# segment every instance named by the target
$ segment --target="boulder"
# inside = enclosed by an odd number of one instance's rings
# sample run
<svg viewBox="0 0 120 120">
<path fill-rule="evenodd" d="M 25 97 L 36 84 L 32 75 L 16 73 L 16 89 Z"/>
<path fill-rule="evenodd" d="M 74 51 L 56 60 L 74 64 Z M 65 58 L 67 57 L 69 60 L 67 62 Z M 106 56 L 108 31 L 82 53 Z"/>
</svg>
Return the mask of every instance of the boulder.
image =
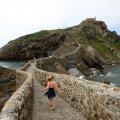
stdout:
<svg viewBox="0 0 120 120">
<path fill-rule="evenodd" d="M 60 74 L 68 74 L 67 70 L 65 68 L 61 63 L 57 62 L 54 63 L 54 64 L 56 71 L 54 71 Z"/>
<path fill-rule="evenodd" d="M 106 63 L 106 62 L 102 56 L 98 53 L 96 49 L 90 46 L 86 46 L 86 47 L 81 48 L 81 52 L 79 53 L 81 53 L 79 57 L 80 57 L 80 60 L 81 58 L 83 62 L 90 68 L 92 68 L 103 69 L 102 65 Z"/>
<path fill-rule="evenodd" d="M 79 72 L 81 72 L 86 76 L 88 77 L 89 76 L 93 74 L 93 73 L 88 66 L 85 65 L 83 61 L 82 63 L 78 64 L 80 63 L 77 63 L 77 69 L 81 71 Z"/>
<path fill-rule="evenodd" d="M 16 89 L 16 84 L 15 80 L 16 78 L 16 74 L 15 70 L 7 69 L 9 68 L 0 67 L 0 110 L 4 104 Z"/>
</svg>

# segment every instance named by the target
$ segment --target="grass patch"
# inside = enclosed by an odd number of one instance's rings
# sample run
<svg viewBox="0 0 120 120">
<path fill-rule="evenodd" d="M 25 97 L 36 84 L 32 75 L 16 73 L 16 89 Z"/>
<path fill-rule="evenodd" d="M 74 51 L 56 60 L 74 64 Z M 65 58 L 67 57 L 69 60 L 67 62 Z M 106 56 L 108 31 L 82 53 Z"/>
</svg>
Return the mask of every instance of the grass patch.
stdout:
<svg viewBox="0 0 120 120">
<path fill-rule="evenodd" d="M 39 40 L 47 37 L 51 35 L 56 32 L 58 31 L 56 30 L 41 30 L 41 31 L 31 34 L 30 34 L 23 36 L 11 41 L 12 44 L 16 44 L 19 42 L 17 41 L 22 41 L 22 42 L 26 41 Z"/>
<path fill-rule="evenodd" d="M 104 54 L 111 52 L 110 49 L 111 49 L 111 45 L 106 43 L 100 43 L 94 42 L 93 46 L 100 52 L 100 55 L 101 53 L 104 57 L 106 55 Z"/>
</svg>

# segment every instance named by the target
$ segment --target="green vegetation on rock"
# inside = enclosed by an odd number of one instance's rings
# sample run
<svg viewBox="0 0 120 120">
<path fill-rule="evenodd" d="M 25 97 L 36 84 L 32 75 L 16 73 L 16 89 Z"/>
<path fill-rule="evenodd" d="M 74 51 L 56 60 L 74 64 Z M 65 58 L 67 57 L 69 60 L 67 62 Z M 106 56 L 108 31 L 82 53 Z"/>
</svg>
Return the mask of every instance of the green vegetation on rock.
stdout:
<svg viewBox="0 0 120 120">
<path fill-rule="evenodd" d="M 102 21 L 97 21 L 94 19 L 90 19 L 92 18 L 84 20 L 81 24 L 75 26 L 64 29 L 52 30 L 43 30 L 32 34 L 26 35 L 11 41 L 6 45 L 0 49 L 0 59 L 33 59 L 34 57 L 38 58 L 41 57 L 45 57 L 50 55 L 55 51 L 57 51 L 57 54 L 61 51 L 66 53 L 68 48 L 68 52 L 73 51 L 75 48 L 74 44 L 80 44 L 84 49 L 84 46 L 91 46 L 97 50 L 104 58 L 105 60 L 109 60 L 110 61 L 115 60 L 119 61 L 120 59 L 120 38 L 115 31 L 112 32 L 107 29 L 107 25 Z M 61 50 L 62 48 L 63 50 L 63 51 Z"/>
</svg>

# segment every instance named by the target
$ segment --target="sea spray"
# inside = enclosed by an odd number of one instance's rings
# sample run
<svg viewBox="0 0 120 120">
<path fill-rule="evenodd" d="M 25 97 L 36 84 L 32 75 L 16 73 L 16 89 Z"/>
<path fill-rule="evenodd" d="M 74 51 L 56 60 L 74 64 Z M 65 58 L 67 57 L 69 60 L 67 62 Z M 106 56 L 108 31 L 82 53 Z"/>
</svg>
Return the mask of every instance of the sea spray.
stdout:
<svg viewBox="0 0 120 120">
<path fill-rule="evenodd" d="M 114 65 L 116 64 L 112 65 L 107 65 L 103 66 L 104 68 L 104 70 L 105 74 L 95 75 L 92 76 L 86 79 L 89 79 L 100 82 L 106 81 L 110 82 L 110 85 L 120 87 L 120 65 Z"/>
</svg>

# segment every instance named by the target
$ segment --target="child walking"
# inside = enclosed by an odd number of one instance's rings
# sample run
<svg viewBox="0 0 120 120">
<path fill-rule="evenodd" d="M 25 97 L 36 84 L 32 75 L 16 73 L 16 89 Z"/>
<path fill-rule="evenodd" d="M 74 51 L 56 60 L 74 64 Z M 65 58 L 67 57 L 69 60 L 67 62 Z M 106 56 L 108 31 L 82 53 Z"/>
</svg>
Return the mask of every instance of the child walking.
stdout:
<svg viewBox="0 0 120 120">
<path fill-rule="evenodd" d="M 47 95 L 48 99 L 50 99 L 50 109 L 53 110 L 55 109 L 54 104 L 53 98 L 56 96 L 55 89 L 58 90 L 57 84 L 56 83 L 53 79 L 53 77 L 51 74 L 47 79 L 48 83 L 47 81 L 47 87 L 41 90 L 42 91 L 46 90 L 48 91 L 44 94 Z"/>
</svg>

